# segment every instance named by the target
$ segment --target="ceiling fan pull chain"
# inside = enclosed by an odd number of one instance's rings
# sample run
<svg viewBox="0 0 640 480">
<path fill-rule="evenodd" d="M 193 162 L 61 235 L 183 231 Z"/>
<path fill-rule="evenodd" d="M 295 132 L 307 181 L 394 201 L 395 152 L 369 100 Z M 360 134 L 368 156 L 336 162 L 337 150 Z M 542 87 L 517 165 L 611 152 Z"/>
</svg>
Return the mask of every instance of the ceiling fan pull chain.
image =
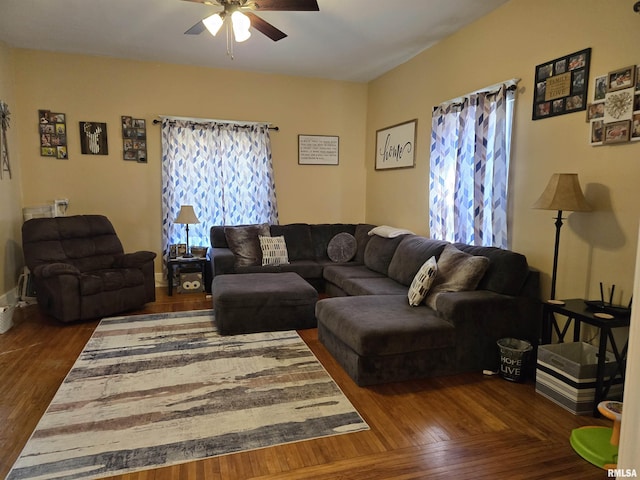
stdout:
<svg viewBox="0 0 640 480">
<path fill-rule="evenodd" d="M 230 27 L 230 22 L 228 21 L 227 20 L 226 25 L 227 54 L 232 60 L 234 59 L 233 44 L 232 30 Z"/>
</svg>

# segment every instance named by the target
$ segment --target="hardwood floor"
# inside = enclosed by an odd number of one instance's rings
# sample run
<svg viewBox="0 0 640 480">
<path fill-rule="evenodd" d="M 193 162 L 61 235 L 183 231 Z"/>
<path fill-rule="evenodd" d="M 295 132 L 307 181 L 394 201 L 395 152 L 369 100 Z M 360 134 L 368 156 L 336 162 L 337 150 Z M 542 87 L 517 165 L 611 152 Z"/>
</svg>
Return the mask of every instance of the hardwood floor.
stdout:
<svg viewBox="0 0 640 480">
<path fill-rule="evenodd" d="M 575 454 L 568 442 L 571 429 L 586 425 L 609 425 L 609 421 L 586 416 L 575 416 L 535 393 L 533 383 L 515 384 L 496 377 L 487 377 L 475 373 L 363 388 L 357 387 L 318 341 L 316 329 L 300 331 L 302 337 L 371 427 L 369 431 L 335 436 L 218 457 L 176 466 L 113 477 L 132 480 L 193 479 L 213 480 L 224 479 L 404 479 L 606 479 L 607 472 L 591 465 Z M 0 476 L 6 476 L 44 411 L 98 323 L 94 321 L 70 325 L 60 324 L 41 314 L 36 305 L 16 310 L 14 327 L 0 337 Z M 210 301 L 202 294 L 167 296 L 165 289 L 158 289 L 156 302 L 133 314 L 211 308 Z"/>
</svg>

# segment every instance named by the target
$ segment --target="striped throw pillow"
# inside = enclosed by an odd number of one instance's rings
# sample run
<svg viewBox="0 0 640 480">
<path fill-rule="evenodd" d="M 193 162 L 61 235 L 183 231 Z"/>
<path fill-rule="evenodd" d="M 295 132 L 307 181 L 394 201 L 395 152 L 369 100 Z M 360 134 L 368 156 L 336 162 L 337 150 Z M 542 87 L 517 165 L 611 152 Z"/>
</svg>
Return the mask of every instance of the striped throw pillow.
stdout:
<svg viewBox="0 0 640 480">
<path fill-rule="evenodd" d="M 424 263 L 415 276 L 409 289 L 408 296 L 409 304 L 412 306 L 419 306 L 426 296 L 434 281 L 437 273 L 437 264 L 435 256 L 433 256 Z"/>
<path fill-rule="evenodd" d="M 285 264 L 289 264 L 288 254 L 284 236 L 277 236 L 273 237 L 269 236 L 259 236 L 259 239 L 262 252 L 262 266 L 276 266 Z"/>
</svg>

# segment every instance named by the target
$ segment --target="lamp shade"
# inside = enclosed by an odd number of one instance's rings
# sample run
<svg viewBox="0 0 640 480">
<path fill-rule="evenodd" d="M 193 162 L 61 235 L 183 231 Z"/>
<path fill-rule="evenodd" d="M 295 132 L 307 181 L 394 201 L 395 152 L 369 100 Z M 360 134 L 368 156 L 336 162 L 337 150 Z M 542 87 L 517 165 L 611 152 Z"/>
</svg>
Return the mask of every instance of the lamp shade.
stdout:
<svg viewBox="0 0 640 480">
<path fill-rule="evenodd" d="M 216 13 L 202 20 L 203 23 L 209 32 L 214 36 L 216 35 L 222 26 L 224 21 L 224 17 L 220 14 Z"/>
<path fill-rule="evenodd" d="M 179 213 L 174 223 L 181 224 L 196 224 L 200 223 L 200 222 L 196 215 L 194 211 L 193 206 L 189 205 L 182 205 Z"/>
<path fill-rule="evenodd" d="M 552 175 L 545 189 L 539 199 L 534 204 L 532 208 L 549 210 L 570 211 L 591 211 L 592 209 L 585 199 L 580 186 L 577 174 L 571 173 L 557 173 Z"/>
</svg>

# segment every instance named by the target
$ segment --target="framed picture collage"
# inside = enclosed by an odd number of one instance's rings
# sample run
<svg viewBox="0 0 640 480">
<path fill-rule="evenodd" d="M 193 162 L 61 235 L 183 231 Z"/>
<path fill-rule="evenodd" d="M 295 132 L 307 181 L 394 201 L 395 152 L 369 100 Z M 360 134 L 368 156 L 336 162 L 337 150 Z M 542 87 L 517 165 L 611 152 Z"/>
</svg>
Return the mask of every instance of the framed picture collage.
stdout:
<svg viewBox="0 0 640 480">
<path fill-rule="evenodd" d="M 594 81 L 594 89 L 593 102 L 588 105 L 586 120 L 589 124 L 589 143 L 594 146 L 616 144 L 640 140 L 640 65 L 632 65 L 609 72 L 609 74 L 596 77 Z"/>
</svg>

